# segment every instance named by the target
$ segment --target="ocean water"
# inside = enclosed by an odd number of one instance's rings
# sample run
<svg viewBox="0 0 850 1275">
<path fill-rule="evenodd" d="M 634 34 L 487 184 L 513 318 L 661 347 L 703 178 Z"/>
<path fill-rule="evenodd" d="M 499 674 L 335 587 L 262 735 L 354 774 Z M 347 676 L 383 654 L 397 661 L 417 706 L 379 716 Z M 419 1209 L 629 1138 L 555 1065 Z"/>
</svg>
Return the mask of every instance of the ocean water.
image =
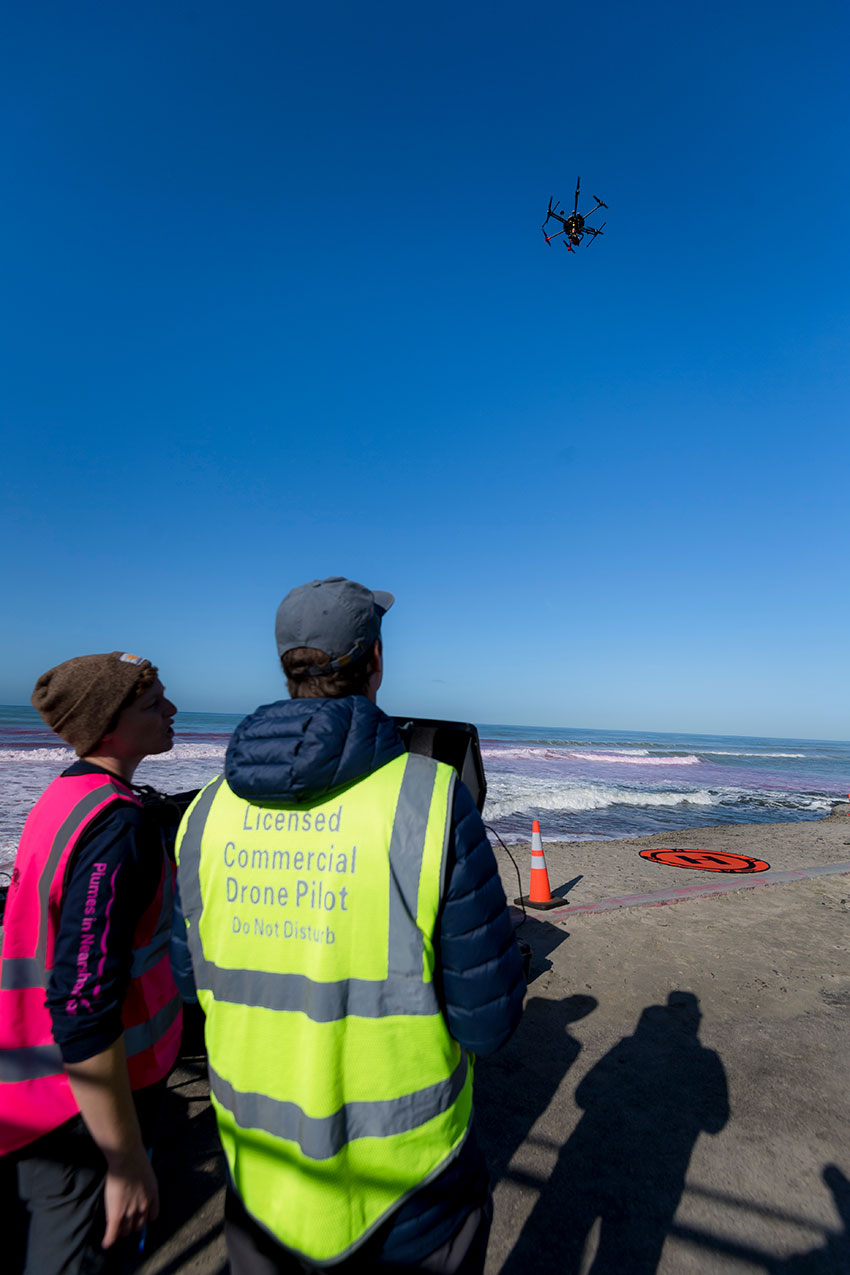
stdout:
<svg viewBox="0 0 850 1275">
<path fill-rule="evenodd" d="M 478 726 L 488 787 L 484 818 L 507 841 L 529 840 L 532 818 L 539 818 L 544 838 L 602 840 L 718 824 L 819 819 L 850 791 L 850 743 L 823 741 L 482 725 Z M 74 760 L 74 754 L 44 727 L 37 713 L 29 707 L 0 707 L 0 869 L 9 870 L 28 809 L 51 780 Z M 240 717 L 232 715 L 179 713 L 173 751 L 142 763 L 135 778 L 168 793 L 198 788 L 221 771 L 228 739 Z"/>
</svg>

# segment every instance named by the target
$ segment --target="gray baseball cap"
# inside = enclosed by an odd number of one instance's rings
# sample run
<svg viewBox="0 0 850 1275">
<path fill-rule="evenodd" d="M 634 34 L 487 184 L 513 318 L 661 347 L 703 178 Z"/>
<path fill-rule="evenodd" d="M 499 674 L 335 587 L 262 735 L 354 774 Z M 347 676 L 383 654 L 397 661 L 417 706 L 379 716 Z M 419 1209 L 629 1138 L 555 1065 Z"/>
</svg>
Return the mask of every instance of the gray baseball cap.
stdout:
<svg viewBox="0 0 850 1275">
<path fill-rule="evenodd" d="M 391 593 L 371 590 L 356 582 L 342 577 L 322 579 L 291 589 L 279 606 L 276 614 L 275 633 L 279 657 L 296 647 L 310 647 L 319 649 L 331 657 L 331 664 L 316 670 L 319 674 L 342 668 L 368 654 L 380 634 L 382 617 L 396 599 Z"/>
</svg>

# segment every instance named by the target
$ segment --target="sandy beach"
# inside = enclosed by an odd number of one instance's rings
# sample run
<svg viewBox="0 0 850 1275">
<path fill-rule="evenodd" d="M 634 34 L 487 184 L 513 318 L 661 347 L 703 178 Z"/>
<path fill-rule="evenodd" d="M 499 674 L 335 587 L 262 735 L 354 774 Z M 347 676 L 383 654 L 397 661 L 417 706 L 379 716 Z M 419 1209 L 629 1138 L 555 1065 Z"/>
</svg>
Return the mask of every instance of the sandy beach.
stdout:
<svg viewBox="0 0 850 1275">
<path fill-rule="evenodd" d="M 572 1275 L 679 1275 L 763 1271 L 792 1275 L 850 1271 L 850 1109 L 846 1071 L 850 1049 L 850 825 L 846 803 L 824 820 L 783 824 L 737 825 L 610 842 L 548 843 L 544 847 L 552 890 L 568 899 L 565 908 L 529 914 L 518 934 L 532 946 L 531 976 L 523 1021 L 505 1050 L 476 1064 L 477 1128 L 494 1176 L 495 1214 L 486 1272 Z M 147 1275 L 214 1274 L 226 1268 L 221 1228 L 222 1175 L 200 1048 L 189 1038 L 183 1062 L 171 1081 L 166 1132 L 158 1157 L 164 1211 L 136 1268 Z M 664 866 L 639 858 L 640 849 L 663 847 L 725 851 L 766 860 L 770 871 L 742 878 Z M 516 872 L 499 846 L 497 856 L 509 901 L 518 894 Z M 512 846 L 527 892 L 530 846 Z M 711 890 L 673 902 L 665 896 L 696 884 Z"/>
<path fill-rule="evenodd" d="M 743 887 L 771 882 L 775 872 L 812 868 L 850 859 L 850 818 L 845 818 L 850 802 L 835 803 L 832 816 L 815 821 L 760 824 L 730 824 L 609 841 L 556 841 L 546 838 L 545 821 L 540 824 L 552 895 L 565 897 L 571 909 L 605 900 L 698 885 Z M 660 865 L 640 857 L 640 850 L 663 848 L 679 849 L 692 848 L 747 856 L 769 863 L 769 872 L 741 876 Z M 507 898 L 511 901 L 518 895 L 516 872 L 504 848 L 496 843 L 494 848 Z M 507 848 L 519 865 L 523 895 L 528 892 L 530 842 Z"/>
<path fill-rule="evenodd" d="M 578 905 L 647 894 L 647 902 L 600 911 L 531 914 L 519 932 L 533 947 L 532 974 L 524 1019 L 505 1052 L 479 1062 L 477 1107 L 482 1134 L 497 1175 L 495 1219 L 486 1271 L 679 1273 L 724 1271 L 843 1272 L 850 1270 L 850 1101 L 847 1090 L 850 990 L 850 824 L 846 804 L 826 819 L 809 823 L 723 826 L 690 833 L 603 843 L 544 844 L 552 887 Z M 639 849 L 664 846 L 715 849 L 765 859 L 775 872 L 839 865 L 833 873 L 770 884 L 771 872 L 742 878 L 664 867 L 639 858 Z M 718 889 L 734 882 L 740 888 L 657 907 L 658 893 L 698 883 Z"/>
</svg>

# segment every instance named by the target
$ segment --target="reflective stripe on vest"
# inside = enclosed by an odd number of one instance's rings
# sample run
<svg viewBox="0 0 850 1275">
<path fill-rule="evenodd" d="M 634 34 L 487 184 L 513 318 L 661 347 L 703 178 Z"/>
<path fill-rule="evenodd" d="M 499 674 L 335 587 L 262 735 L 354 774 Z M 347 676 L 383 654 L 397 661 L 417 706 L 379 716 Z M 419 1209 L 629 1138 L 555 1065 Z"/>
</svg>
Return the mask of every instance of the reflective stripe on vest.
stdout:
<svg viewBox="0 0 850 1275">
<path fill-rule="evenodd" d="M 0 989 L 11 990 L 21 990 L 43 986 L 44 976 L 43 966 L 37 958 L 14 958 L 8 957 L 3 960 L 0 970 Z"/>
<path fill-rule="evenodd" d="M 57 1075 L 63 1072 L 62 1057 L 58 1045 L 48 1045 L 3 1049 L 0 1053 L 0 1082 L 9 1083 L 34 1079 Z"/>
<path fill-rule="evenodd" d="M 9 1049 L 0 1051 L 0 1082 L 9 1083 L 65 1074 L 61 1051 L 56 1044 Z M 181 1003 L 179 995 L 175 995 L 147 1021 L 124 1030 L 125 1055 L 128 1060 L 134 1058 L 153 1047 L 180 1015 Z"/>
<path fill-rule="evenodd" d="M 385 1138 L 408 1132 L 450 1108 L 461 1094 L 469 1071 L 468 1057 L 464 1050 L 453 1074 L 447 1079 L 405 1097 L 404 1105 L 392 1100 L 347 1103 L 329 1116 L 322 1118 L 309 1117 L 294 1103 L 276 1100 L 262 1094 L 240 1092 L 210 1067 L 211 1088 L 218 1102 L 232 1113 L 238 1125 L 245 1129 L 263 1129 L 277 1138 L 298 1142 L 305 1156 L 318 1161 L 334 1158 L 351 1140 L 362 1138 Z"/>
<path fill-rule="evenodd" d="M 61 1124 L 78 1111 L 52 1031 L 44 994 L 49 980 L 66 876 L 75 848 L 95 817 L 117 801 L 141 804 L 131 791 L 106 775 L 63 776 L 53 782 L 31 812 L 19 847 L 15 877 L 7 904 L 0 975 L 0 1082 L 0 1154 L 15 1150 Z M 163 871 L 157 896 L 140 920 L 133 946 L 131 978 L 124 1004 L 124 1039 L 131 1084 L 136 1089 L 167 1075 L 179 1048 L 181 1005 L 170 972 L 168 955 L 173 899 L 170 868 L 163 855 Z"/>
<path fill-rule="evenodd" d="M 178 842 L 180 888 L 200 1002 L 206 1013 L 211 1092 L 232 1179 L 248 1211 L 280 1241 L 314 1261 L 334 1262 L 357 1248 L 404 1199 L 443 1169 L 465 1140 L 471 1116 L 471 1060 L 448 1032 L 435 990 L 433 937 L 441 899 L 455 775 L 451 768 L 422 757 L 405 755 L 316 806 L 257 806 L 236 797 L 221 778 L 203 790 L 184 820 Z"/>
</svg>

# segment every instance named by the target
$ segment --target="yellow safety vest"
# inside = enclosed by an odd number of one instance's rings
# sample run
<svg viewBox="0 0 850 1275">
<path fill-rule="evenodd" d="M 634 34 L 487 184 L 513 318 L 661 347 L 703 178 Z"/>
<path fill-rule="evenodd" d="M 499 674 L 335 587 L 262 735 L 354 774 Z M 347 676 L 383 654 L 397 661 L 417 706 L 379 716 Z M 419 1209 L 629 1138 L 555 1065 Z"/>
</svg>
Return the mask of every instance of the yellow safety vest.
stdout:
<svg viewBox="0 0 850 1275">
<path fill-rule="evenodd" d="M 455 773 L 448 765 L 407 753 L 317 805 L 258 805 L 237 797 L 221 777 L 203 789 L 184 818 L 178 839 L 179 884 L 200 1003 L 205 1013 L 212 1102 L 234 1186 L 249 1213 L 279 1241 L 313 1261 L 331 1263 L 349 1255 L 412 1193 L 436 1175 L 460 1152 L 472 1115 L 472 1061 L 450 1034 L 435 994 L 433 940 L 443 886 Z"/>
</svg>

